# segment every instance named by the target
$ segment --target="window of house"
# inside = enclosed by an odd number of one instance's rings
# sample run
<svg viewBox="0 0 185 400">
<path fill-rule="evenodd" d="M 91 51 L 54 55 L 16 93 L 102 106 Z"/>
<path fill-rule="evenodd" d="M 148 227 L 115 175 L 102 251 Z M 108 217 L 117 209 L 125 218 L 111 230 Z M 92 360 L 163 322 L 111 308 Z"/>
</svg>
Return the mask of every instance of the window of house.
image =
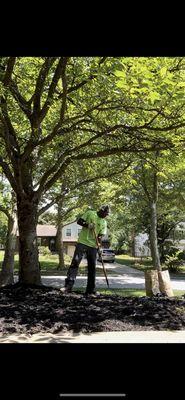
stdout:
<svg viewBox="0 0 185 400">
<path fill-rule="evenodd" d="M 78 231 L 78 237 L 80 233 L 82 229 L 82 228 L 79 228 Z"/>
<path fill-rule="evenodd" d="M 66 236 L 71 236 L 71 230 L 72 229 L 68 228 L 66 230 Z"/>
</svg>

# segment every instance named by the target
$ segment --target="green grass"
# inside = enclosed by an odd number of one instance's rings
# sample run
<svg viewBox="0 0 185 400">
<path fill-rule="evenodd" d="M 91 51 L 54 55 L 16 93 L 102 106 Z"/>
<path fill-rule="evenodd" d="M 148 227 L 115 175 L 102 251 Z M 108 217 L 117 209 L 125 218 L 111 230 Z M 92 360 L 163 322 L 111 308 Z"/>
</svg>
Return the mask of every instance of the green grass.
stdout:
<svg viewBox="0 0 185 400">
<path fill-rule="evenodd" d="M 63 270 L 58 271 L 57 269 L 58 265 L 58 255 L 39 255 L 39 259 L 42 273 L 46 273 L 50 271 L 53 272 L 51 273 L 57 272 L 57 274 L 62 273 L 66 274 L 67 269 L 69 266 L 69 255 L 66 259 L 66 268 Z M 16 253 L 14 261 L 15 259 L 14 267 L 15 271 L 18 271 L 19 267 L 19 257 Z M 4 251 L 0 251 L 0 262 L 2 262 L 4 255 Z"/>
<path fill-rule="evenodd" d="M 149 270 L 153 268 L 152 261 L 151 257 L 142 258 L 132 257 L 128 255 L 117 255 L 115 259 L 116 262 L 123 265 L 129 266 L 138 270 L 143 271 Z M 185 265 L 181 266 L 180 266 L 178 271 L 174 273 L 178 276 L 179 275 L 185 275 Z M 162 265 L 162 270 L 165 269 L 163 270 L 167 269 L 166 265 Z"/>
<path fill-rule="evenodd" d="M 98 293 L 99 292 L 104 295 L 117 295 L 125 297 L 130 296 L 141 297 L 146 296 L 146 292 L 144 289 L 138 290 L 140 289 L 98 289 Z M 183 290 L 174 290 L 174 296 L 180 297 L 185 294 L 185 291 Z M 79 293 L 85 293 L 79 288 L 78 290 L 78 288 L 74 290 Z"/>
<path fill-rule="evenodd" d="M 70 264 L 71 258 L 68 256 L 65 257 L 65 268 L 59 270 L 57 269 L 58 265 L 58 255 L 39 255 L 39 259 L 41 268 L 41 273 L 44 275 L 48 275 L 52 273 L 54 275 L 66 275 L 68 268 Z M 150 257 L 144 258 L 141 261 L 141 258 L 132 257 L 128 255 L 117 255 L 115 259 L 116 262 L 123 265 L 129 266 L 138 270 L 143 271 L 147 269 L 152 269 L 152 261 Z M 78 274 L 83 276 L 87 274 L 87 265 L 81 264 L 79 268 Z M 15 272 L 18 272 L 19 266 L 19 257 L 17 253 L 15 256 Z M 96 271 L 97 276 L 103 275 L 102 266 L 97 266 Z M 177 275 L 185 274 L 185 266 L 182 266 L 176 274 Z M 0 250 L 0 265 L 2 261 L 4 256 L 4 251 Z M 108 275 L 115 275 L 115 271 L 110 269 L 108 272 Z"/>
<path fill-rule="evenodd" d="M 117 262 L 124 265 L 132 267 L 133 263 L 134 265 L 135 259 L 135 258 L 128 255 L 116 255 L 115 260 Z"/>
<path fill-rule="evenodd" d="M 150 257 L 142 258 L 133 257 L 128 255 L 117 255 L 115 259 L 116 262 L 120 264 L 132 267 L 136 269 L 144 271 L 144 270 L 148 269 L 152 269 L 152 260 Z"/>
<path fill-rule="evenodd" d="M 51 275 L 55 276 L 60 275 L 66 275 L 68 268 L 70 264 L 71 258 L 68 256 L 65 257 L 65 268 L 59 270 L 57 269 L 58 265 L 58 255 L 39 255 L 39 260 L 41 268 L 41 274 L 44 275 Z M 87 265 L 81 264 L 79 267 L 78 275 L 85 276 L 87 275 Z M 19 257 L 17 253 L 15 256 L 14 270 L 16 274 L 17 273 L 19 269 Z M 101 276 L 103 273 L 102 268 L 101 266 L 97 266 L 96 272 L 97 276 Z M 4 251 L 0 251 L 0 265 L 2 261 L 4 256 Z"/>
<path fill-rule="evenodd" d="M 140 258 L 138 257 L 132 257 L 128 255 L 117 255 L 115 261 L 123 265 L 129 266 L 138 270 L 143 271 L 149 270 L 153 269 L 153 266 L 151 257 Z M 162 269 L 166 269 L 167 268 L 164 264 L 164 266 L 162 266 Z"/>
</svg>

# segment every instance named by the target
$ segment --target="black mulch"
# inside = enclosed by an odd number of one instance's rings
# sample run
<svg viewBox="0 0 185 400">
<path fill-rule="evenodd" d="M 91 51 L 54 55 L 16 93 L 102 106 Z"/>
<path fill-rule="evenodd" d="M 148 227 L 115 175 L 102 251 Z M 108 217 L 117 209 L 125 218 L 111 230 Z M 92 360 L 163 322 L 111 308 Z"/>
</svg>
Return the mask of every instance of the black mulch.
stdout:
<svg viewBox="0 0 185 400">
<path fill-rule="evenodd" d="M 20 334 L 24 333 L 29 334 L 33 334 L 38 332 L 53 333 L 57 333 L 70 331 L 86 333 L 103 331 L 150 330 L 181 330 L 185 329 L 185 297 L 169 298 L 162 296 L 152 298 L 144 297 L 124 297 L 117 295 L 101 295 L 95 298 L 87 298 L 81 293 L 75 293 L 68 295 L 63 294 L 57 289 L 50 287 L 33 288 L 29 287 L 21 287 L 14 285 L 13 287 L 0 288 L 0 331 L 1 335 L 16 333 Z"/>
</svg>

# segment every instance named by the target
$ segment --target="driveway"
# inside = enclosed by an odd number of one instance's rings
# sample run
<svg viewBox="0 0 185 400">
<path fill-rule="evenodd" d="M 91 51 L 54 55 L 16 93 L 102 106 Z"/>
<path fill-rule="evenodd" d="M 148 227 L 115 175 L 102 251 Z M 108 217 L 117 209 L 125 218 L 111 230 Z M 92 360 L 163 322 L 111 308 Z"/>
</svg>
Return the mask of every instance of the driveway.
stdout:
<svg viewBox="0 0 185 400">
<path fill-rule="evenodd" d="M 107 273 L 110 289 L 120 288 L 125 289 L 145 289 L 145 284 L 144 273 L 133 268 L 116 263 L 112 264 L 108 263 L 105 263 L 105 268 Z M 60 287 L 64 286 L 64 281 L 67 276 L 42 276 L 42 280 L 43 284 L 50 286 Z M 185 279 L 181 277 L 182 278 L 177 278 L 171 275 L 172 288 L 175 290 L 185 290 Z M 102 271 L 102 276 L 96 276 L 96 285 L 97 289 L 100 288 L 108 288 Z M 86 288 L 86 282 L 87 278 L 84 276 L 78 276 L 75 283 L 74 288 L 81 287 Z M 101 265 L 98 261 L 96 265 Z M 111 271 L 111 275 L 109 275 L 109 271 Z"/>
</svg>

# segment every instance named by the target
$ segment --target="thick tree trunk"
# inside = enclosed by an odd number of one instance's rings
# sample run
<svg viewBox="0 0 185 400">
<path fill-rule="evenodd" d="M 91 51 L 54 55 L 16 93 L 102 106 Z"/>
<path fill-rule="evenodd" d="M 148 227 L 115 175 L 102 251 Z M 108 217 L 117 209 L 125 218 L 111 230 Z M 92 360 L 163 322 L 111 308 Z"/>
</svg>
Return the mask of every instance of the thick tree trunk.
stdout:
<svg viewBox="0 0 185 400">
<path fill-rule="evenodd" d="M 37 219 L 37 203 L 30 199 L 25 200 L 21 199 L 21 200 L 17 202 L 18 217 L 19 237 L 19 283 L 29 285 L 41 285 L 41 278 L 40 273 L 38 252 L 37 239 L 36 233 Z"/>
<path fill-rule="evenodd" d="M 8 220 L 8 227 L 6 239 L 5 250 L 4 259 L 2 265 L 2 269 L 0 275 L 0 286 L 4 286 L 6 285 L 13 284 L 14 282 L 14 257 L 16 242 L 17 218 L 9 217 Z"/>
<path fill-rule="evenodd" d="M 62 234 L 62 224 L 61 221 L 58 225 L 57 230 L 57 238 L 56 236 L 57 244 L 57 249 L 59 257 L 59 263 L 57 269 L 60 269 L 58 270 L 65 268 L 64 255 L 64 250 Z"/>
</svg>

